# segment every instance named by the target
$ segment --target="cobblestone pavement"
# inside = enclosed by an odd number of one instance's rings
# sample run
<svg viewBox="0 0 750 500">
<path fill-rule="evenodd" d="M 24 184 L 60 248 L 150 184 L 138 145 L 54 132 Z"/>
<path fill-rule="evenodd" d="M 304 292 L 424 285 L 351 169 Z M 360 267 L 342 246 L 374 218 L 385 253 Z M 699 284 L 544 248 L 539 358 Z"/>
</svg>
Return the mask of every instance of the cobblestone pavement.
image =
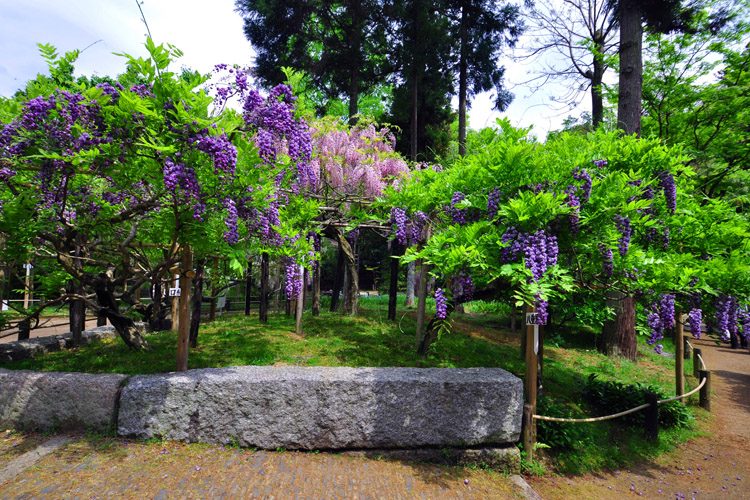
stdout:
<svg viewBox="0 0 750 500">
<path fill-rule="evenodd" d="M 201 445 L 188 445 L 180 443 L 137 443 L 119 439 L 79 436 L 76 440 L 43 459 L 0 487 L 0 500 L 23 499 L 282 499 L 512 499 L 521 497 L 507 477 L 489 471 L 358 458 L 325 453 L 256 451 Z M 7 451 L 20 447 L 28 449 L 41 441 L 38 436 L 8 433 L 0 438 L 0 461 L 14 457 Z"/>
</svg>

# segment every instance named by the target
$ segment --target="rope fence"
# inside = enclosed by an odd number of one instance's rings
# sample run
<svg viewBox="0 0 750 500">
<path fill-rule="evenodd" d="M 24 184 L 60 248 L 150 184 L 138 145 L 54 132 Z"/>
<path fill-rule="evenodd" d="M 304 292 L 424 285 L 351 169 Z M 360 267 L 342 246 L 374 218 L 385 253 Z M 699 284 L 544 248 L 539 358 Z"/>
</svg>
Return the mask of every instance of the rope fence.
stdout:
<svg viewBox="0 0 750 500">
<path fill-rule="evenodd" d="M 694 362 L 699 361 L 702 369 L 698 370 L 700 377 L 700 382 L 698 386 L 687 393 L 669 398 L 656 401 L 656 404 L 662 404 L 686 398 L 700 391 L 709 384 L 707 390 L 701 393 L 700 405 L 710 411 L 709 393 L 710 391 L 710 373 L 706 370 L 706 365 L 701 355 L 700 349 L 695 349 L 687 342 L 694 353 Z M 568 423 L 583 423 L 596 422 L 610 420 L 641 411 L 653 405 L 650 402 L 618 413 L 600 417 L 582 418 L 572 418 L 552 417 L 534 414 L 530 417 L 534 420 Z"/>
</svg>

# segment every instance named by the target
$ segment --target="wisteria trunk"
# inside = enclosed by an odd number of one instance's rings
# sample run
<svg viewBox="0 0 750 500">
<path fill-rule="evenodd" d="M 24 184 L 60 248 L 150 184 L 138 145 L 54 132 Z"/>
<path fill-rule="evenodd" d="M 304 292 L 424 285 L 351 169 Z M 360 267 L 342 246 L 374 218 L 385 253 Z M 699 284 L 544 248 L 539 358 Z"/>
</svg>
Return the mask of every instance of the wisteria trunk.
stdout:
<svg viewBox="0 0 750 500">
<path fill-rule="evenodd" d="M 251 303 L 252 281 L 252 260 L 248 259 L 246 280 L 245 293 L 245 310 L 244 312 L 245 316 L 249 316 L 251 309 Z"/>
<path fill-rule="evenodd" d="M 331 299 L 330 310 L 332 312 L 337 312 L 339 305 L 339 298 L 343 282 L 344 274 L 344 255 L 341 246 L 339 246 L 334 276 L 334 280 Z"/>
<path fill-rule="evenodd" d="M 397 299 L 400 261 L 396 257 L 403 255 L 403 245 L 400 245 L 398 242 L 394 241 L 391 248 L 390 276 L 389 293 L 389 301 L 388 318 L 393 321 L 396 321 L 397 309 Z"/>
<path fill-rule="evenodd" d="M 92 285 L 97 298 L 98 304 L 102 307 L 101 311 L 105 314 L 108 320 L 128 347 L 135 350 L 150 350 L 150 347 L 146 341 L 141 335 L 132 318 L 124 315 L 120 312 L 116 301 L 112 292 L 109 288 L 107 278 L 101 276 L 93 281 Z"/>
<path fill-rule="evenodd" d="M 358 273 L 354 251 L 342 231 L 337 230 L 337 238 L 339 246 L 343 253 L 347 271 L 348 271 L 348 279 L 345 291 L 344 312 L 351 315 L 356 315 L 358 311 Z"/>
<path fill-rule="evenodd" d="M 261 273 L 260 280 L 259 303 L 259 323 L 268 323 L 268 294 L 269 272 L 269 263 L 270 257 L 267 252 L 263 252 L 261 256 Z"/>
<path fill-rule="evenodd" d="M 410 306 L 414 306 L 415 302 L 415 293 L 416 271 L 416 263 L 417 262 L 413 261 L 408 264 L 407 270 L 406 291 L 406 296 L 404 306 L 408 307 Z"/>
<path fill-rule="evenodd" d="M 320 264 L 321 263 L 317 262 L 314 267 L 312 279 L 313 280 L 312 301 L 312 316 L 319 316 L 320 310 L 320 281 L 321 277 L 320 268 Z"/>
<path fill-rule="evenodd" d="M 606 306 L 615 310 L 615 318 L 605 322 L 603 327 L 599 345 L 599 350 L 608 356 L 625 358 L 634 361 L 637 354 L 637 343 L 635 327 L 635 298 L 631 295 L 627 295 L 617 291 L 610 291 L 606 300 Z"/>
</svg>

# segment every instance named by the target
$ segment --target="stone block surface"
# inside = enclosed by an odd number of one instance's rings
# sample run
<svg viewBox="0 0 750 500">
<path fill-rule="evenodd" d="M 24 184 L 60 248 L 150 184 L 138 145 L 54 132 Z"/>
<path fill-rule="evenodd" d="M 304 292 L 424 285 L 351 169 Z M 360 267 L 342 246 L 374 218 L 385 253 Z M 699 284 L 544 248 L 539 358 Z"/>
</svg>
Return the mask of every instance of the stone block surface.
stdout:
<svg viewBox="0 0 750 500">
<path fill-rule="evenodd" d="M 16 371 L 0 369 L 0 426 L 18 428 L 68 430 L 89 430 L 104 431 L 114 423 L 116 416 L 117 395 L 122 383 L 127 377 L 123 375 L 113 374 L 96 374 L 49 372 L 39 372 L 23 370 Z"/>
<path fill-rule="evenodd" d="M 214 443 L 231 443 L 268 449 L 280 447 L 291 449 L 403 448 L 430 446 L 469 446 L 517 442 L 520 435 L 523 391 L 522 381 L 504 370 L 491 368 L 446 369 L 388 368 L 261 367 L 251 366 L 132 377 L 122 391 L 118 421 L 119 435 L 141 438 L 160 437 L 171 440 Z"/>
<path fill-rule="evenodd" d="M 0 343 L 0 361 L 13 361 L 25 359 L 45 354 L 49 352 L 59 351 L 73 346 L 72 339 L 72 333 L 69 332 L 65 334 L 33 338 L 25 340 L 4 343 Z M 113 326 L 103 326 L 89 329 L 82 332 L 82 344 L 86 345 L 105 338 L 110 338 L 117 335 Z"/>
</svg>

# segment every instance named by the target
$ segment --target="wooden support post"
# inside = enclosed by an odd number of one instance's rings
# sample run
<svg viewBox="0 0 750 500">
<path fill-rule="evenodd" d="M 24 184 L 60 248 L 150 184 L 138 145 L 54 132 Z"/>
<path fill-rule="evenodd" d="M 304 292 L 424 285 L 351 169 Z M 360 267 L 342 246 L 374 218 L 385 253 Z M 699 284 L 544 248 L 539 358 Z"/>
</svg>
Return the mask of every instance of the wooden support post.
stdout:
<svg viewBox="0 0 750 500">
<path fill-rule="evenodd" d="M 693 351 L 693 373 L 694 377 L 699 378 L 699 373 L 702 368 L 701 367 L 700 357 L 702 354 L 702 350 L 699 348 L 695 348 Z"/>
<path fill-rule="evenodd" d="M 532 405 L 534 412 L 536 411 L 537 389 L 537 378 L 538 356 L 535 350 L 535 331 L 537 335 L 536 341 L 538 342 L 538 325 L 530 324 L 527 318 L 526 335 L 526 379 L 525 383 L 526 397 L 526 402 Z M 535 312 L 534 306 L 529 306 L 527 310 L 527 317 Z"/>
<path fill-rule="evenodd" d="M 706 378 L 706 383 L 701 389 L 699 393 L 699 403 L 701 407 L 710 412 L 711 410 L 710 398 L 711 388 L 711 372 L 707 370 L 699 370 L 700 381 Z"/>
<path fill-rule="evenodd" d="M 526 403 L 523 407 L 522 432 L 523 450 L 526 455 L 525 459 L 529 462 L 532 462 L 534 457 L 534 448 L 536 437 L 536 431 L 533 417 L 534 413 L 534 407 L 530 404 Z"/>
<path fill-rule="evenodd" d="M 25 270 L 25 282 L 24 293 L 23 306 L 24 310 L 28 309 L 31 293 L 31 269 L 32 265 L 29 259 L 24 266 Z"/>
<path fill-rule="evenodd" d="M 171 300 L 171 309 L 170 313 L 171 327 L 171 331 L 176 332 L 178 331 L 179 321 L 179 297 L 173 296 Z M 169 288 L 177 288 L 179 285 L 179 277 L 177 274 L 173 274 L 171 283 Z"/>
<path fill-rule="evenodd" d="M 527 336 L 525 328 L 520 328 L 520 355 L 521 359 L 526 359 L 527 351 Z M 521 325 L 525 324 L 525 315 L 529 310 L 528 306 L 524 305 L 523 312 L 523 316 L 521 319 Z"/>
<path fill-rule="evenodd" d="M 684 394 L 684 357 L 683 350 L 684 346 L 683 339 L 683 332 L 682 313 L 678 310 L 676 313 L 675 342 L 675 377 L 676 385 L 675 394 L 679 396 Z"/>
<path fill-rule="evenodd" d="M 691 358 L 692 354 L 692 349 L 690 345 L 689 340 L 687 336 L 683 336 L 683 341 L 684 345 L 683 348 L 684 356 L 684 360 L 688 360 Z"/>
<path fill-rule="evenodd" d="M 194 274 L 192 267 L 192 251 L 190 247 L 186 245 L 182 250 L 181 272 L 179 282 L 180 286 L 179 307 L 179 321 L 176 371 L 185 371 L 188 367 L 188 350 L 190 319 L 190 298 L 191 278 Z"/>
<path fill-rule="evenodd" d="M 658 440 L 658 397 L 656 393 L 646 391 L 644 395 L 645 397 L 645 403 L 649 404 L 650 406 L 644 410 L 645 421 L 644 422 L 646 439 L 653 441 Z"/>
</svg>

